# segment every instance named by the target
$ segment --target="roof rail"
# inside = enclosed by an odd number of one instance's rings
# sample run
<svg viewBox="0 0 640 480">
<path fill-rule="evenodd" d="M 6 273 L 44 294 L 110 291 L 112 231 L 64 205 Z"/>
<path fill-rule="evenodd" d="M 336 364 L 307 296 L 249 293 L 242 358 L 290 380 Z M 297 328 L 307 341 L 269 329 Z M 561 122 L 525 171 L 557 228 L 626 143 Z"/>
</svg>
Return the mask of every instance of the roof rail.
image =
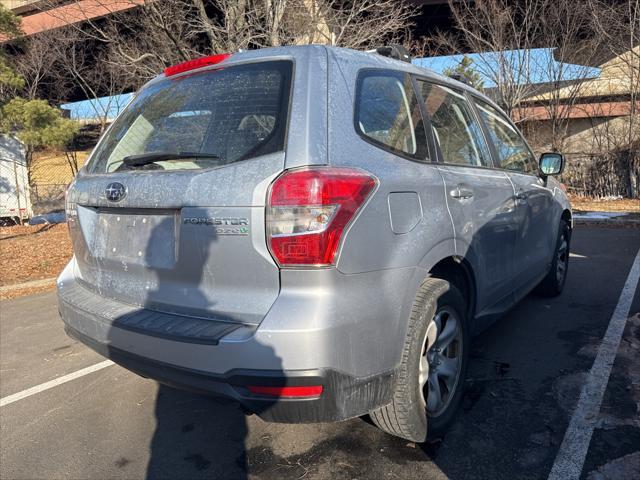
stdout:
<svg viewBox="0 0 640 480">
<path fill-rule="evenodd" d="M 411 57 L 407 49 L 401 45 L 395 44 L 391 44 L 391 45 L 379 47 L 366 51 L 369 53 L 376 53 L 383 56 L 406 62 L 411 64 Z"/>
</svg>

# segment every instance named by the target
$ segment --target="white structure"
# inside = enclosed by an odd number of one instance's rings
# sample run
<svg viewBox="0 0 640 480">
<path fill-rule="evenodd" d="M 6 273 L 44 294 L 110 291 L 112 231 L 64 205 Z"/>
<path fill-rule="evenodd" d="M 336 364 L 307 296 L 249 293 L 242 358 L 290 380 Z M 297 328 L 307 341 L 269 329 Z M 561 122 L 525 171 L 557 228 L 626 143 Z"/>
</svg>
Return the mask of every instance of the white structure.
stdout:
<svg viewBox="0 0 640 480">
<path fill-rule="evenodd" d="M 30 197 L 27 166 L 26 163 L 24 146 L 16 139 L 12 137 L 4 135 L 0 135 L 0 220 L 15 219 L 20 219 L 24 220 L 33 216 Z"/>
</svg>

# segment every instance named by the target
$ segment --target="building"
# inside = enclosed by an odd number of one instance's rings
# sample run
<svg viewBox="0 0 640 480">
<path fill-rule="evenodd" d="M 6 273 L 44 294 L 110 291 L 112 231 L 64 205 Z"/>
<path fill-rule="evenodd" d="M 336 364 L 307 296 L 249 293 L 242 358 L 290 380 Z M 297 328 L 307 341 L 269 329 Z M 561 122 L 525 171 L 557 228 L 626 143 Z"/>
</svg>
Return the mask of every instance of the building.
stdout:
<svg viewBox="0 0 640 480">
<path fill-rule="evenodd" d="M 515 114 L 515 120 L 535 124 L 538 135 L 535 142 L 542 148 L 553 148 L 554 139 L 550 129 L 554 117 L 562 121 L 566 119 L 567 130 L 560 133 L 563 139 L 562 147 L 573 153 L 587 153 L 598 151 L 600 136 L 606 132 L 617 132 L 621 143 L 637 140 L 640 135 L 640 130 L 624 132 L 633 112 L 640 113 L 640 79 L 638 75 L 640 71 L 640 45 L 624 55 L 612 57 L 593 65 L 600 69 L 599 76 L 572 82 L 565 82 L 558 88 L 548 84 L 524 100 Z"/>
<path fill-rule="evenodd" d="M 640 45 L 631 50 L 619 56 L 606 55 L 590 65 L 600 68 L 600 74 L 596 77 L 562 83 L 558 86 L 547 84 L 538 87 L 534 93 L 523 101 L 515 112 L 515 120 L 520 122 L 528 138 L 538 151 L 560 150 L 569 158 L 565 179 L 577 194 L 601 196 L 620 195 L 638 198 L 640 188 Z"/>
</svg>

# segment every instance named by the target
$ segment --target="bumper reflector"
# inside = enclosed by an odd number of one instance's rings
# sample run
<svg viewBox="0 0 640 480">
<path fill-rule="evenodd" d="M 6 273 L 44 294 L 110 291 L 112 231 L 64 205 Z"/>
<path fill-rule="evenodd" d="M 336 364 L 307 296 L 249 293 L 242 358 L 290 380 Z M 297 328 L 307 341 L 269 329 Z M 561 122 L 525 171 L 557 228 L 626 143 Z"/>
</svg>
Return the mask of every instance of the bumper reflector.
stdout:
<svg viewBox="0 0 640 480">
<path fill-rule="evenodd" d="M 246 388 L 253 394 L 264 395 L 285 398 L 307 398 L 320 396 L 323 390 L 323 386 L 319 385 L 320 386 L 293 386 L 289 387 L 267 386 L 247 386 Z"/>
</svg>

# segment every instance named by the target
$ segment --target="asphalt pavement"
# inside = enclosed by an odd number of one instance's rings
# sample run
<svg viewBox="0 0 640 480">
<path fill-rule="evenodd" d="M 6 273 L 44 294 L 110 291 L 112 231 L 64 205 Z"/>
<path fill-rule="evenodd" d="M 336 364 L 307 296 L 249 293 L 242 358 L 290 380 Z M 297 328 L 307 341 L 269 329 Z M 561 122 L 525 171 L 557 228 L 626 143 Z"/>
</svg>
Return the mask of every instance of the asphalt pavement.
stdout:
<svg viewBox="0 0 640 480">
<path fill-rule="evenodd" d="M 577 226 L 574 234 L 568 280 L 563 295 L 551 300 L 530 295 L 511 312 L 475 339 L 463 405 L 449 433 L 422 446 L 386 435 L 362 418 L 334 424 L 295 425 L 269 424 L 254 416 L 245 416 L 234 402 L 173 390 L 137 376 L 115 364 L 0 407 L 0 479 L 208 478 L 348 479 L 441 479 L 530 479 L 547 478 L 560 448 L 573 410 L 613 314 L 640 245 L 640 229 Z M 58 316 L 54 292 L 0 302 L 0 399 L 103 362 L 103 358 L 66 336 Z M 640 293 L 636 291 L 582 470 L 582 479 L 640 478 Z"/>
</svg>

